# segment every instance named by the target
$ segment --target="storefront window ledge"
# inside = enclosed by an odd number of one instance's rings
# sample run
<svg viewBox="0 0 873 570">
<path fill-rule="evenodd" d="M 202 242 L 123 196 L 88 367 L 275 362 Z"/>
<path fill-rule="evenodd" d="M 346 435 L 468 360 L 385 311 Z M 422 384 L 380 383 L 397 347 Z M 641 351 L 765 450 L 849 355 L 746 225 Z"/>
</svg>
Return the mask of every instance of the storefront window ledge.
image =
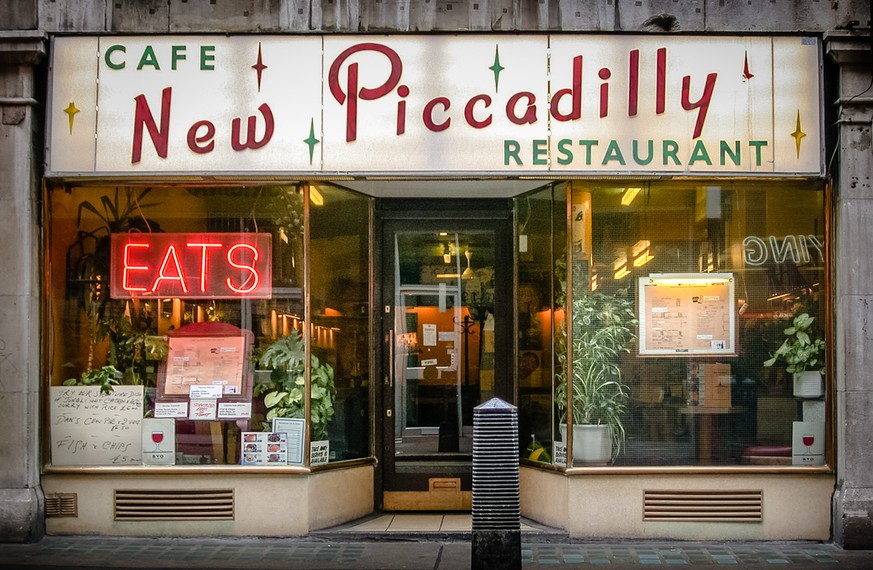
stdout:
<svg viewBox="0 0 873 570">
<path fill-rule="evenodd" d="M 637 467 L 578 467 L 568 468 L 563 472 L 568 476 L 605 475 L 635 475 L 658 474 L 754 474 L 761 473 L 791 475 L 804 475 L 815 474 L 830 475 L 835 472 L 830 466 L 764 466 L 760 465 L 750 466 L 709 466 Z"/>
</svg>

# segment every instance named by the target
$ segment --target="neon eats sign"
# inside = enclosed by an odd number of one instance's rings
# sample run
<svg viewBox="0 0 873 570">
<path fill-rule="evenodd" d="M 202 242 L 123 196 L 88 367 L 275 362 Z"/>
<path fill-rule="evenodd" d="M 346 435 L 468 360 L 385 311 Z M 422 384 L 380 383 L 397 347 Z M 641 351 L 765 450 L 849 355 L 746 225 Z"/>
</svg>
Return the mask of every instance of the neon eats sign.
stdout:
<svg viewBox="0 0 873 570">
<path fill-rule="evenodd" d="M 267 233 L 127 233 L 111 235 L 111 274 L 110 285 L 111 297 L 116 299 L 173 297 L 187 299 L 253 298 L 258 299 L 270 298 L 272 278 L 271 235 Z"/>
</svg>

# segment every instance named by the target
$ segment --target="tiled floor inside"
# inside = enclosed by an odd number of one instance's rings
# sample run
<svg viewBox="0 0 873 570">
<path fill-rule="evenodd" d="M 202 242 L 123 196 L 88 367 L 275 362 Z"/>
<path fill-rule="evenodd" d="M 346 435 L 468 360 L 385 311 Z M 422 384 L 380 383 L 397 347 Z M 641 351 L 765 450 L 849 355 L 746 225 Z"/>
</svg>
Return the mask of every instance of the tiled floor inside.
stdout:
<svg viewBox="0 0 873 570">
<path fill-rule="evenodd" d="M 343 529 L 352 532 L 366 532 L 370 533 L 381 532 L 470 532 L 472 527 L 472 517 L 469 513 L 453 514 L 434 513 L 430 514 L 402 514 L 386 513 L 348 526 Z"/>
<path fill-rule="evenodd" d="M 468 513 L 384 513 L 342 526 L 340 530 L 345 532 L 360 533 L 468 533 L 472 532 L 472 515 Z M 538 533 L 548 529 L 531 525 L 521 520 L 521 533 Z"/>
</svg>

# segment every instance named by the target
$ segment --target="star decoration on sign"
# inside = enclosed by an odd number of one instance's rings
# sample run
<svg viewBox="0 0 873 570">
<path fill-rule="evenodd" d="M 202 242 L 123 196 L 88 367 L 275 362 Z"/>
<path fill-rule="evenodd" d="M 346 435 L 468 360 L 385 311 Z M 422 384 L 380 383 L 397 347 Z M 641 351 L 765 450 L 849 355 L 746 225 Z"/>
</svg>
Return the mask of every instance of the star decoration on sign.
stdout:
<svg viewBox="0 0 873 570">
<path fill-rule="evenodd" d="M 263 64 L 262 55 L 261 44 L 259 41 L 258 49 L 258 53 L 257 60 L 256 64 L 252 65 L 251 67 L 256 70 L 257 74 L 258 87 L 258 91 L 260 92 L 261 84 L 262 72 L 269 67 Z"/>
<path fill-rule="evenodd" d="M 68 116 L 69 122 L 69 129 L 70 135 L 72 132 L 73 124 L 75 115 L 81 111 L 75 106 L 74 102 L 71 101 L 68 106 L 64 111 Z"/>
<path fill-rule="evenodd" d="M 797 158 L 799 158 L 800 149 L 801 143 L 801 139 L 808 135 L 801 130 L 800 117 L 799 111 L 798 109 L 796 119 L 796 124 L 795 131 L 789 134 L 795 139 L 796 145 Z"/>
<path fill-rule="evenodd" d="M 314 146 L 320 142 L 315 136 L 314 125 L 314 119 L 311 119 L 310 132 L 308 138 L 302 141 L 307 144 L 309 148 L 310 160 L 310 165 L 312 164 L 314 153 Z"/>
<path fill-rule="evenodd" d="M 746 80 L 750 79 L 755 76 L 750 72 L 749 66 L 748 53 L 746 50 L 744 60 L 744 67 L 743 76 Z"/>
<path fill-rule="evenodd" d="M 499 54 L 499 46 L 495 45 L 495 51 L 494 64 L 488 68 L 494 73 L 495 85 L 495 92 L 498 91 L 499 75 L 505 68 L 500 65 Z"/>
</svg>

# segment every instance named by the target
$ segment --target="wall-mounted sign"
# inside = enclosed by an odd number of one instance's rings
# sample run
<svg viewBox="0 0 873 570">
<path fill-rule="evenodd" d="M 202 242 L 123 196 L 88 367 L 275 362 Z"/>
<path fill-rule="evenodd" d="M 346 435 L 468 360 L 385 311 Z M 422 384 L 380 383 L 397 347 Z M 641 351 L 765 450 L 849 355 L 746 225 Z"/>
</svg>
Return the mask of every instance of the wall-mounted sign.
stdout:
<svg viewBox="0 0 873 570">
<path fill-rule="evenodd" d="M 129 36 L 53 37 L 47 154 L 50 174 L 85 173 L 152 175 L 266 172 L 327 174 L 410 173 L 470 174 L 617 173 L 822 174 L 821 40 L 803 36 L 532 35 L 351 35 Z"/>
<path fill-rule="evenodd" d="M 272 281 L 271 236 L 266 233 L 120 233 L 111 235 L 111 270 L 110 289 L 112 298 L 179 298 L 183 299 L 270 298 Z"/>
<path fill-rule="evenodd" d="M 679 356 L 734 355 L 736 351 L 733 275 L 728 273 L 696 273 L 692 274 L 654 274 L 647 277 L 640 277 L 638 283 L 639 309 L 639 354 L 651 356 L 662 355 Z"/>
</svg>

